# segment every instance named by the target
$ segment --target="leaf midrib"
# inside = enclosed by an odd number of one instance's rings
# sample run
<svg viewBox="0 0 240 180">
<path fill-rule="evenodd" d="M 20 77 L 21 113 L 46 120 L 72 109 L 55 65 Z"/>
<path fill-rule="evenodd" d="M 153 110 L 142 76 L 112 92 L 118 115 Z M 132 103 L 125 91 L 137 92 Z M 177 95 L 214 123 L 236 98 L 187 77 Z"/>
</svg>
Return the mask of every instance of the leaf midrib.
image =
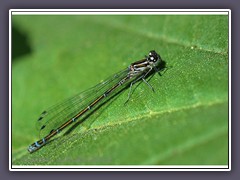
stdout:
<svg viewBox="0 0 240 180">
<path fill-rule="evenodd" d="M 197 103 L 194 105 L 191 104 L 191 106 L 184 106 L 180 108 L 174 108 L 162 111 L 153 111 L 149 109 L 149 111 L 145 111 L 140 113 L 138 113 L 142 115 L 134 116 L 133 116 L 129 118 L 122 118 L 125 120 L 119 120 L 116 122 L 114 121 L 110 123 L 105 124 L 100 126 L 94 127 L 94 130 L 103 130 L 111 127 L 116 126 L 120 124 L 122 125 L 122 124 L 131 122 L 136 121 L 143 119 L 149 118 L 162 116 L 164 114 L 169 113 L 173 113 L 181 111 L 183 111 L 200 108 L 203 107 L 207 107 L 216 106 L 222 104 L 227 103 L 227 101 L 216 101 L 214 102 L 213 102 L 206 104 Z M 91 127 L 85 131 L 86 133 L 89 131 L 91 131 Z M 79 134 L 78 132 L 74 132 L 73 135 L 78 134 Z"/>
</svg>

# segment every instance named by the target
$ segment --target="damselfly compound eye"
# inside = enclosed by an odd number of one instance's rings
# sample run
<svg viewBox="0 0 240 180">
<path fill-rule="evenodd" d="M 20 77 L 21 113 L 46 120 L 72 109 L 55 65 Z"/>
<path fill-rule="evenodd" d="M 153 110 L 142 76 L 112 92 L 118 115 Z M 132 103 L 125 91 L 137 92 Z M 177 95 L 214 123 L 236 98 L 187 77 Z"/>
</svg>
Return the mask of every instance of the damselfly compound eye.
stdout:
<svg viewBox="0 0 240 180">
<path fill-rule="evenodd" d="M 147 60 L 155 66 L 157 66 L 161 63 L 161 59 L 159 54 L 154 50 L 151 50 L 149 53 L 148 58 L 147 56 Z"/>
</svg>

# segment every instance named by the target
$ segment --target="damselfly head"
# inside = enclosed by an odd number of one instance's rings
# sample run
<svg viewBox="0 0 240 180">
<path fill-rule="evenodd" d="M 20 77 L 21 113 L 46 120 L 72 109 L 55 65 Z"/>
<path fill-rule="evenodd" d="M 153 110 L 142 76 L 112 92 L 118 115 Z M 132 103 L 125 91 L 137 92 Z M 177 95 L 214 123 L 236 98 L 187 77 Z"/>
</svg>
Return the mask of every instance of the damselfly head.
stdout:
<svg viewBox="0 0 240 180">
<path fill-rule="evenodd" d="M 157 65 L 161 62 L 161 58 L 159 54 L 154 50 L 151 50 L 149 53 L 148 57 L 147 58 L 148 61 L 156 66 Z"/>
</svg>

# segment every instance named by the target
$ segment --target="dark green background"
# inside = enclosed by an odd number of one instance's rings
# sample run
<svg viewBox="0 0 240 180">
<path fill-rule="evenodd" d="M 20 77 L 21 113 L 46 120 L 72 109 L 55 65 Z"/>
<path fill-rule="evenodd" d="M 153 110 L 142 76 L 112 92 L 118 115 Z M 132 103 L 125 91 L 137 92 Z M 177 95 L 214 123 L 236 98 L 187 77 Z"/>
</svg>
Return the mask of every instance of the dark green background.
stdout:
<svg viewBox="0 0 240 180">
<path fill-rule="evenodd" d="M 13 22 L 12 39 L 13 48 L 12 61 L 12 159 L 14 165 L 50 165 L 54 164 L 129 165 L 228 165 L 228 159 L 228 16 L 171 15 L 167 16 L 157 15 L 100 16 L 95 15 L 87 16 L 80 15 L 64 16 L 15 15 L 11 17 Z M 137 87 L 128 103 L 124 106 L 128 93 L 128 89 L 108 103 L 81 125 L 77 126 L 67 135 L 62 134 L 54 141 L 32 155 L 27 152 L 27 147 L 38 139 L 38 133 L 35 128 L 36 121 L 40 113 L 46 108 L 60 101 L 86 89 L 100 82 L 100 81 L 126 67 L 132 62 L 142 58 L 153 48 L 158 52 L 170 68 L 161 76 L 157 74 L 148 82 L 156 89 L 154 94 L 146 84 L 142 83 Z"/>
</svg>

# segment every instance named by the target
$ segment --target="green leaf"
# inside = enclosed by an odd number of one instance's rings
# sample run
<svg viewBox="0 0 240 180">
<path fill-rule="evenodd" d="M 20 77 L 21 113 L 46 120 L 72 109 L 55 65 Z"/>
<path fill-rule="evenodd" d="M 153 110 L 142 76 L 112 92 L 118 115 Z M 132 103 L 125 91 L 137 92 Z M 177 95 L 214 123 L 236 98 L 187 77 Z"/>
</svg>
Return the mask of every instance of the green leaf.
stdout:
<svg viewBox="0 0 240 180">
<path fill-rule="evenodd" d="M 78 15 L 74 16 L 42 16 L 16 15 L 12 18 L 14 27 L 25 37 L 31 51 L 24 56 L 13 56 L 12 71 L 12 157 L 13 165 L 174 165 L 228 165 L 228 16 L 218 15 L 167 16 L 154 15 L 139 16 L 131 15 L 99 16 L 95 15 L 89 16 Z M 153 48 L 157 51 L 170 68 L 161 76 L 155 74 L 148 82 L 154 87 L 155 93 L 144 83 L 139 84 L 134 91 L 129 102 L 125 105 L 129 89 L 125 90 L 105 104 L 84 122 L 74 125 L 64 133 L 59 134 L 56 139 L 31 155 L 27 151 L 27 147 L 38 139 L 38 133 L 35 129 L 35 123 L 40 113 L 48 107 L 62 100 L 93 86 L 111 75 L 126 67 L 131 63 L 142 58 Z M 13 33 L 13 45 L 17 47 L 23 46 L 22 41 L 16 41 Z"/>
</svg>

